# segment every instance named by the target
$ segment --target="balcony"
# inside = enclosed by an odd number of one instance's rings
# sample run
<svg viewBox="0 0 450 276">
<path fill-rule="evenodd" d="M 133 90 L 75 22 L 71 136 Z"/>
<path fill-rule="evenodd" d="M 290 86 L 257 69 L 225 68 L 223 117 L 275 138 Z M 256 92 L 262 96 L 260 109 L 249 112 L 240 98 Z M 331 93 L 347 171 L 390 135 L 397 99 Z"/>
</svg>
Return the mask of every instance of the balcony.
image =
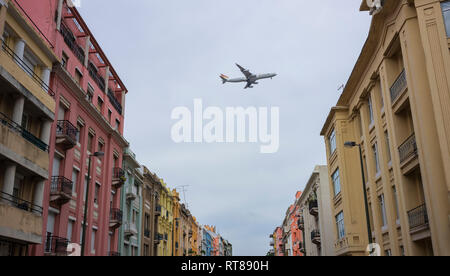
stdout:
<svg viewBox="0 0 450 276">
<path fill-rule="evenodd" d="M 300 216 L 297 222 L 298 226 L 298 227 L 300 230 L 304 230 L 304 219 L 301 215 L 301 218 Z"/>
<path fill-rule="evenodd" d="M 316 200 L 313 200 L 309 201 L 309 210 L 310 214 L 314 216 L 318 216 L 319 212 L 318 214 L 318 201 Z"/>
<path fill-rule="evenodd" d="M 299 242 L 298 246 L 299 250 L 302 254 L 305 254 L 306 252 L 306 250 L 303 242 Z"/>
<path fill-rule="evenodd" d="M 426 205 L 424 204 L 408 212 L 408 216 L 410 231 L 411 236 L 414 241 L 417 241 L 431 236 L 430 232 L 428 215 L 427 212 Z"/>
<path fill-rule="evenodd" d="M 135 224 L 127 222 L 124 226 L 124 234 L 126 237 L 137 236 L 138 232 Z"/>
<path fill-rule="evenodd" d="M 193 232 L 191 229 L 188 233 L 188 237 L 191 238 L 192 238 L 193 234 Z"/>
<path fill-rule="evenodd" d="M 112 184 L 113 188 L 120 189 L 118 188 L 122 187 L 126 180 L 125 173 L 125 171 L 121 168 L 113 168 L 113 175 Z"/>
<path fill-rule="evenodd" d="M 82 47 L 81 47 L 76 43 L 76 39 L 72 32 L 64 25 L 62 23 L 61 27 L 60 32 L 63 37 L 66 44 L 77 58 L 80 62 L 80 63 L 84 65 L 85 63 L 85 52 Z"/>
<path fill-rule="evenodd" d="M 68 121 L 64 120 L 59 120 L 61 121 L 57 121 L 56 130 L 56 143 L 57 145 L 61 145 L 64 150 L 68 150 L 72 148 L 77 144 L 77 140 L 78 130 L 75 126 Z"/>
<path fill-rule="evenodd" d="M 132 192 L 127 192 L 126 195 L 126 200 L 128 201 L 132 201 L 136 199 L 137 197 L 137 196 L 134 192 L 130 191 Z"/>
<path fill-rule="evenodd" d="M 315 245 L 320 245 L 321 241 L 321 238 L 320 231 L 317 230 L 313 230 L 311 233 L 311 239 L 312 243 L 317 244 Z"/>
<path fill-rule="evenodd" d="M 114 93 L 111 89 L 108 89 L 108 93 L 107 94 L 110 101 L 113 106 L 120 115 L 122 115 L 122 106 L 118 100 L 117 99 Z"/>
<path fill-rule="evenodd" d="M 22 85 L 33 94 L 37 91 L 41 91 L 54 99 L 55 94 L 48 84 L 43 81 L 40 76 L 37 75 L 32 68 L 28 67 L 28 66 L 23 59 L 16 55 L 14 50 L 12 49 L 1 39 L 0 44 L 1 42 L 3 52 L 0 56 L 0 63 L 16 80 L 20 80 L 21 84 Z M 16 69 L 21 69 L 20 71 Z"/>
<path fill-rule="evenodd" d="M 121 256 L 119 252 L 111 251 L 109 253 L 108 251 L 108 256 L 113 257 L 120 257 Z"/>
<path fill-rule="evenodd" d="M 120 209 L 114 208 L 112 209 L 111 209 L 109 225 L 110 229 L 114 230 L 115 229 L 119 228 L 122 224 L 123 213 Z"/>
<path fill-rule="evenodd" d="M 159 233 L 158 232 L 155 236 L 154 244 L 155 242 L 155 244 L 159 244 L 163 239 L 163 235 Z"/>
<path fill-rule="evenodd" d="M 399 147 L 399 151 L 400 163 L 402 170 L 403 173 L 406 174 L 410 173 L 413 170 L 419 165 L 418 158 L 418 150 L 415 135 L 413 134 Z"/>
<path fill-rule="evenodd" d="M 48 145 L 22 127 L 22 126 L 16 123 L 11 119 L 4 114 L 0 112 L 0 125 L 2 125 L 8 128 L 12 131 L 16 133 L 39 149 L 45 152 L 49 151 L 48 150 Z M 2 143 L 5 144 L 7 143 Z"/>
<path fill-rule="evenodd" d="M 66 256 L 67 254 L 67 248 L 69 243 L 68 239 L 55 236 L 52 235 L 52 233 L 47 233 L 47 236 L 45 244 L 45 255 L 50 256 Z"/>
<path fill-rule="evenodd" d="M 155 215 L 157 216 L 161 216 L 161 213 L 162 209 L 160 205 L 157 205 L 155 209 Z"/>
<path fill-rule="evenodd" d="M 398 77 L 390 89 L 391 99 L 392 103 L 395 104 L 398 99 L 403 93 L 406 90 L 407 86 L 406 74 L 405 70 L 403 70 Z"/>
<path fill-rule="evenodd" d="M 98 74 L 98 71 L 96 67 L 90 62 L 88 66 L 88 70 L 89 74 L 91 77 L 101 90 L 101 91 L 105 91 L 106 86 L 105 85 L 105 79 Z"/>
<path fill-rule="evenodd" d="M 273 240 L 272 242 L 271 240 L 270 245 L 272 247 L 275 245 Z"/>
<path fill-rule="evenodd" d="M 144 235 L 146 238 L 150 238 L 150 230 L 148 229 L 144 229 Z"/>
<path fill-rule="evenodd" d="M 52 202 L 58 205 L 63 205 L 69 202 L 72 198 L 72 192 L 73 182 L 70 180 L 64 177 L 59 176 L 55 176 L 51 178 L 50 197 L 50 202 Z"/>
</svg>

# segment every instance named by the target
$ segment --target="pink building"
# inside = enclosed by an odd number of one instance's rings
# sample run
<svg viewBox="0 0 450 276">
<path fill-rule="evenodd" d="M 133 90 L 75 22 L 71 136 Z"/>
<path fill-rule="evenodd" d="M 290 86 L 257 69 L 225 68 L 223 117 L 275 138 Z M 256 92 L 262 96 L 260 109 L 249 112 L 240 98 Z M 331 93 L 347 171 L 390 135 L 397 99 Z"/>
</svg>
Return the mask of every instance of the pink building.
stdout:
<svg viewBox="0 0 450 276">
<path fill-rule="evenodd" d="M 281 227 L 277 227 L 274 232 L 275 248 L 275 256 L 284 256 L 284 252 L 283 235 L 283 230 Z"/>
<path fill-rule="evenodd" d="M 90 185 L 89 183 L 85 255 L 115 255 L 118 247 L 118 229 L 122 222 L 122 212 L 120 208 L 120 188 L 124 181 L 122 166 L 123 149 L 129 145 L 123 137 L 125 97 L 127 90 L 85 23 L 76 9 L 68 6 L 65 0 L 48 0 L 43 6 L 40 0 L 17 0 L 15 4 L 36 26 L 42 36 L 51 46 L 61 62 L 53 66 L 51 75 L 50 86 L 56 95 L 56 119 L 52 126 L 52 133 L 50 141 L 50 180 L 46 183 L 43 208 L 44 218 L 43 237 L 42 245 L 34 246 L 30 249 L 30 255 L 55 255 L 64 254 L 67 244 L 72 243 L 81 244 L 87 181 L 89 156 L 96 152 L 104 152 L 104 157 L 91 157 Z"/>
</svg>

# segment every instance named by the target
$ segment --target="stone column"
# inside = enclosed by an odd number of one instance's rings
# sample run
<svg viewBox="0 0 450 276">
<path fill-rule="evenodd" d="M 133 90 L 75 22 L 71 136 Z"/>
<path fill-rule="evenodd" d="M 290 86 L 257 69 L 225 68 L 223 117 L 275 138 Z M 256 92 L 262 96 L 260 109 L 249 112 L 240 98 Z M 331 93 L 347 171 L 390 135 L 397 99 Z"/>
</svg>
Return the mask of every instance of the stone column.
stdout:
<svg viewBox="0 0 450 276">
<path fill-rule="evenodd" d="M 43 82 L 46 85 L 42 85 L 43 89 L 47 91 L 48 93 L 50 81 L 50 75 L 51 69 L 47 67 L 44 67 L 42 70 L 41 78 Z"/>
<path fill-rule="evenodd" d="M 44 194 L 45 184 L 45 180 L 39 180 L 36 184 L 35 186 L 33 198 L 34 209 L 38 209 L 35 207 L 42 207 Z M 33 212 L 38 213 L 38 210 L 33 210 Z"/>
<path fill-rule="evenodd" d="M 14 104 L 12 120 L 16 123 L 20 125 L 22 124 L 23 109 L 24 109 L 25 98 L 23 96 L 19 96 L 16 100 Z"/>
<path fill-rule="evenodd" d="M 42 124 L 41 128 L 41 132 L 40 139 L 45 143 L 48 145 L 49 145 L 50 141 L 50 137 L 51 131 L 52 121 L 48 120 L 45 120 Z"/>
<path fill-rule="evenodd" d="M 14 52 L 19 59 L 23 59 L 25 46 L 25 42 L 22 38 L 18 38 L 17 43 L 16 41 Z"/>
<path fill-rule="evenodd" d="M 14 164 L 7 164 L 5 171 L 3 188 L 2 191 L 4 194 L 1 196 L 6 199 L 12 200 L 11 194 L 12 195 L 13 194 L 15 177 L 16 171 L 16 165 Z"/>
<path fill-rule="evenodd" d="M 89 58 L 90 44 L 91 44 L 90 41 L 90 36 L 87 36 L 86 39 L 85 52 L 85 56 L 84 65 L 87 69 L 88 67 L 89 62 Z"/>
<path fill-rule="evenodd" d="M 63 1 L 65 0 L 58 0 L 57 13 L 57 18 L 56 27 L 59 32 L 61 28 L 62 15 Z"/>
</svg>

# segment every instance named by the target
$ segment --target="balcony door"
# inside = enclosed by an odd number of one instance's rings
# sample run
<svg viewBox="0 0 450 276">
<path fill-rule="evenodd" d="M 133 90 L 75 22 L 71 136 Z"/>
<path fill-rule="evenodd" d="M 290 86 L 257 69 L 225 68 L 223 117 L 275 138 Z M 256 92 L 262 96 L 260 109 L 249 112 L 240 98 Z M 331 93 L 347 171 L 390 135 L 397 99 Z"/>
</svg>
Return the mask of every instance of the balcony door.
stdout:
<svg viewBox="0 0 450 276">
<path fill-rule="evenodd" d="M 56 155 L 55 154 L 53 162 L 52 175 L 55 176 L 59 176 L 60 172 L 60 167 L 62 160 L 62 158 Z"/>
</svg>

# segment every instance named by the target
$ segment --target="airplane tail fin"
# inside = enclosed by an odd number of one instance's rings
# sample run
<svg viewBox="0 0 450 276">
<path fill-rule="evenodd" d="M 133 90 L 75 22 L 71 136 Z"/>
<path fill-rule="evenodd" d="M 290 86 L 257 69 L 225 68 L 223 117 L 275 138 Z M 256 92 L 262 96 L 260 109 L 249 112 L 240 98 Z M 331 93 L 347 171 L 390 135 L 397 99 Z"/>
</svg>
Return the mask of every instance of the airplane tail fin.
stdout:
<svg viewBox="0 0 450 276">
<path fill-rule="evenodd" d="M 223 74 L 221 74 L 220 77 L 222 80 L 223 84 L 224 84 L 228 81 L 229 77 Z"/>
</svg>

